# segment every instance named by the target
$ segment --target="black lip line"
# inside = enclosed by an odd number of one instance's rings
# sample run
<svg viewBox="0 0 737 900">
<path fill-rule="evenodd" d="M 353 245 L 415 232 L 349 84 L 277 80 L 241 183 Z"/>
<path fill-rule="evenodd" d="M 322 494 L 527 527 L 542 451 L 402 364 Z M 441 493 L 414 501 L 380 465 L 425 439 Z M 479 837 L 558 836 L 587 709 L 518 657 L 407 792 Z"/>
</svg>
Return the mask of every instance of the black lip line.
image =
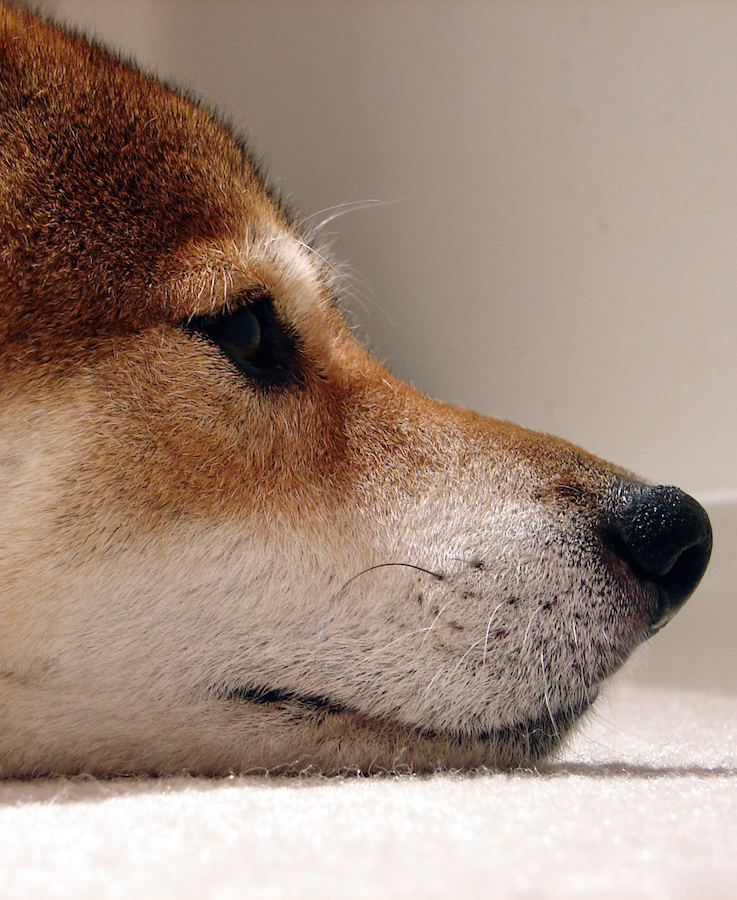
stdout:
<svg viewBox="0 0 737 900">
<path fill-rule="evenodd" d="M 592 689 L 588 698 L 552 714 L 547 710 L 539 716 L 513 725 L 501 726 L 480 732 L 445 732 L 446 736 L 450 736 L 459 741 L 470 738 L 484 742 L 507 740 L 524 736 L 528 737 L 553 738 L 565 734 L 575 721 L 593 704 L 599 693 L 598 688 Z M 371 718 L 376 718 L 353 707 L 338 703 L 318 695 L 303 695 L 293 691 L 263 687 L 239 686 L 222 694 L 223 699 L 250 702 L 264 706 L 284 704 L 295 704 L 332 714 L 351 713 Z M 430 739 L 442 734 L 430 728 L 425 729 L 417 728 L 418 732 Z M 413 727 L 407 723 L 403 727 Z"/>
<path fill-rule="evenodd" d="M 240 686 L 229 690 L 223 695 L 224 699 L 250 702 L 265 706 L 269 705 L 294 703 L 316 710 L 321 710 L 332 713 L 350 712 L 359 713 L 357 709 L 340 704 L 318 695 L 306 695 L 285 689 L 271 688 L 260 686 Z"/>
</svg>

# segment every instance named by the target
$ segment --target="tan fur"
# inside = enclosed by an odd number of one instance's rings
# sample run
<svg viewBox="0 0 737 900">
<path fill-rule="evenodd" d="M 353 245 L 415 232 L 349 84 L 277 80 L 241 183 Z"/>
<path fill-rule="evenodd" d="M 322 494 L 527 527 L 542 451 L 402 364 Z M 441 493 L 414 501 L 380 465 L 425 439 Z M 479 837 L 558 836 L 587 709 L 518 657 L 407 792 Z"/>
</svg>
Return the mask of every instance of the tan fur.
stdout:
<svg viewBox="0 0 737 900">
<path fill-rule="evenodd" d="M 603 511 L 628 475 L 562 441 L 432 401 L 395 379 L 354 340 L 339 314 L 330 270 L 277 203 L 241 145 L 207 110 L 83 39 L 12 7 L 0 6 L 0 719 L 0 774 L 286 770 L 316 767 L 325 772 L 528 763 L 554 748 L 609 675 L 644 637 L 654 597 L 601 543 Z M 298 337 L 298 377 L 274 390 L 255 385 L 213 345 L 185 328 L 190 317 L 235 308 L 255 291 L 268 295 L 278 321 Z"/>
</svg>

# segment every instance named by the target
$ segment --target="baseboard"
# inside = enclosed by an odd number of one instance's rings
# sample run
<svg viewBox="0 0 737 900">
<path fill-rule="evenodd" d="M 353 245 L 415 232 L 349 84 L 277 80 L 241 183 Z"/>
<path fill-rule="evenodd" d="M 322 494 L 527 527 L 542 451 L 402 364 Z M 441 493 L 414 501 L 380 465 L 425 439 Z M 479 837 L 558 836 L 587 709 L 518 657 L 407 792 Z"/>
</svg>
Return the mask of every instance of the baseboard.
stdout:
<svg viewBox="0 0 737 900">
<path fill-rule="evenodd" d="M 710 566 L 696 592 L 677 616 L 659 634 L 636 652 L 624 675 L 639 682 L 721 693 L 737 694 L 737 600 L 735 596 L 737 584 L 737 495 L 726 492 L 698 498 L 710 514 L 714 535 L 714 546 Z"/>
</svg>

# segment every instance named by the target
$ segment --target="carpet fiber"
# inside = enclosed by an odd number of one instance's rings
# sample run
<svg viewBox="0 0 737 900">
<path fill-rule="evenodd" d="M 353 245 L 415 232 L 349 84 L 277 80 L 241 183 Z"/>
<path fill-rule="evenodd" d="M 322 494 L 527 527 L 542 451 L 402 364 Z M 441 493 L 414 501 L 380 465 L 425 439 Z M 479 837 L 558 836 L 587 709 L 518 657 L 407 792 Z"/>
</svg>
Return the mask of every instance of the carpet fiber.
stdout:
<svg viewBox="0 0 737 900">
<path fill-rule="evenodd" d="M 617 898 L 703 898 L 731 900 L 737 896 L 737 698 L 625 684 L 611 690 L 569 748 L 543 771 L 468 775 L 444 774 L 431 777 L 244 779 L 60 780 L 0 784 L 0 897 L 6 900 L 37 898 L 250 898 L 489 898 Z"/>
</svg>

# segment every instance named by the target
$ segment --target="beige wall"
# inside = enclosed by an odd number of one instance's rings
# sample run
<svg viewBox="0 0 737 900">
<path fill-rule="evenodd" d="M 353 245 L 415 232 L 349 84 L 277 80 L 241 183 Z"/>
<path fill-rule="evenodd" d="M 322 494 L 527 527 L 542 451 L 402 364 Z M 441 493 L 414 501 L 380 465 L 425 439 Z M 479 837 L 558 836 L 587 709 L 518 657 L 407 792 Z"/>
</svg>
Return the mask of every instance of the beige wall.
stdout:
<svg viewBox="0 0 737 900">
<path fill-rule="evenodd" d="M 296 206 L 319 221 L 325 208 L 357 201 L 383 201 L 330 223 L 338 258 L 352 263 L 352 305 L 373 347 L 397 372 L 431 393 L 567 437 L 654 480 L 679 484 L 710 502 L 716 533 L 715 561 L 696 599 L 635 663 L 641 677 L 689 686 L 737 690 L 733 650 L 737 608 L 734 598 L 737 552 L 737 408 L 734 400 L 737 344 L 737 2 L 662 0 L 536 0 L 239 0 L 60 0 L 48 4 L 170 76 L 188 83 L 250 133 L 272 174 Z"/>
</svg>

